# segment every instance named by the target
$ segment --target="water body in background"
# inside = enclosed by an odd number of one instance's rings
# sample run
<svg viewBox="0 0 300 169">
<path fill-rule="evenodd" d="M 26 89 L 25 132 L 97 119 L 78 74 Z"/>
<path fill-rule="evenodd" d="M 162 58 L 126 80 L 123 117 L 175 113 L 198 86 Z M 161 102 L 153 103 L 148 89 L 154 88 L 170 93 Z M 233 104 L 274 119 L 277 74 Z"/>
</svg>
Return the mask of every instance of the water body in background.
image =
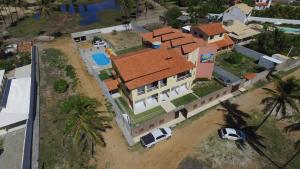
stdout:
<svg viewBox="0 0 300 169">
<path fill-rule="evenodd" d="M 59 10 L 62 12 L 64 12 L 72 14 L 79 13 L 81 17 L 80 21 L 80 25 L 86 25 L 93 24 L 93 23 L 101 21 L 102 18 L 100 18 L 99 13 L 106 10 L 121 10 L 120 6 L 119 5 L 116 1 L 117 0 L 104 0 L 98 3 L 76 4 L 64 4 L 59 6 Z M 40 18 L 40 14 L 39 12 L 32 16 L 36 19 L 38 19 Z M 109 18 L 104 18 L 107 19 L 111 19 Z"/>
</svg>

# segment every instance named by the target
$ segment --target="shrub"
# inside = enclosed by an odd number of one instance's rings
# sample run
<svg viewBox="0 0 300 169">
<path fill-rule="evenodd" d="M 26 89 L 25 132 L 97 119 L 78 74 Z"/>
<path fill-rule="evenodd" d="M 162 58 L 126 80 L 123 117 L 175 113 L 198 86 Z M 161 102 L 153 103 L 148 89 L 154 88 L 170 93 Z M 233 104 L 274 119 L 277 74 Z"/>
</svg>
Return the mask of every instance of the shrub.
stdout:
<svg viewBox="0 0 300 169">
<path fill-rule="evenodd" d="M 54 83 L 54 88 L 55 92 L 60 93 L 65 93 L 67 90 L 69 86 L 67 82 L 68 81 L 66 81 L 63 79 L 58 79 L 60 80 L 56 80 Z"/>
<path fill-rule="evenodd" d="M 202 81 L 211 81 L 207 78 L 197 78 L 193 80 L 193 83 L 196 83 Z"/>
<path fill-rule="evenodd" d="M 239 54 L 233 54 L 229 55 L 226 59 L 225 57 L 225 61 L 227 61 L 229 63 L 233 64 L 237 64 L 241 62 L 242 60 L 242 56 Z"/>
<path fill-rule="evenodd" d="M 0 69 L 5 69 L 3 70 L 9 71 L 15 68 L 15 66 L 12 60 L 8 59 L 6 60 L 0 60 Z"/>
<path fill-rule="evenodd" d="M 27 65 L 31 63 L 31 56 L 30 52 L 20 52 L 19 55 L 20 57 L 18 63 L 17 62 L 18 66 L 20 66 Z"/>
<path fill-rule="evenodd" d="M 74 79 L 76 77 L 76 73 L 74 67 L 72 65 L 68 65 L 65 67 L 65 71 L 66 75 L 67 76 L 72 79 Z"/>
</svg>

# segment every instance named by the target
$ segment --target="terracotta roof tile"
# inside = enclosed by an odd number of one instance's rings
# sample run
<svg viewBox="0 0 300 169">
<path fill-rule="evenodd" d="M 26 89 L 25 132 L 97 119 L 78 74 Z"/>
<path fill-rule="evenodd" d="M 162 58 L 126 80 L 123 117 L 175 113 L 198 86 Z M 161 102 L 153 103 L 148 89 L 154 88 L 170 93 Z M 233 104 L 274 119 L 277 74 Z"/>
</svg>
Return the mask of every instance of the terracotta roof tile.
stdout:
<svg viewBox="0 0 300 169">
<path fill-rule="evenodd" d="M 209 24 L 205 24 L 194 27 L 194 28 L 199 29 L 204 33 L 208 35 L 208 36 L 215 35 L 219 34 L 224 33 L 227 31 L 223 28 L 221 23 L 207 23 Z"/>
<path fill-rule="evenodd" d="M 234 44 L 233 40 L 226 34 L 225 33 L 224 38 L 225 39 L 217 41 L 210 44 L 215 44 L 216 45 L 220 48 L 231 46 Z"/>
<path fill-rule="evenodd" d="M 104 82 L 106 85 L 109 91 L 112 91 L 118 89 L 119 81 L 117 79 L 113 79 L 109 78 L 111 79 L 106 79 Z"/>
<path fill-rule="evenodd" d="M 175 29 L 174 29 L 170 27 L 166 27 L 162 28 L 153 30 L 153 35 L 154 37 L 170 33 L 172 33 L 176 32 Z"/>
<path fill-rule="evenodd" d="M 194 39 L 191 37 L 185 37 L 183 38 L 182 38 L 171 40 L 171 43 L 172 47 L 175 47 L 187 44 L 194 43 L 195 43 Z"/>
<path fill-rule="evenodd" d="M 248 73 L 244 75 L 244 78 L 248 80 L 250 80 L 256 77 L 256 73 Z"/>
<path fill-rule="evenodd" d="M 129 55 L 125 57 L 120 57 L 117 59 L 112 59 L 112 61 L 115 66 L 121 77 L 124 81 L 126 86 L 131 90 L 145 85 L 164 78 L 169 77 L 191 69 L 195 66 L 192 63 L 184 59 L 176 50 L 172 49 L 167 49 L 161 48 L 159 49 L 153 49 L 149 51 L 146 51 Z"/>
<path fill-rule="evenodd" d="M 161 37 L 162 41 L 166 41 L 175 39 L 183 37 L 182 33 L 183 34 L 184 33 L 176 32 L 175 33 L 165 34 L 167 35 L 162 35 L 162 39 Z"/>
</svg>

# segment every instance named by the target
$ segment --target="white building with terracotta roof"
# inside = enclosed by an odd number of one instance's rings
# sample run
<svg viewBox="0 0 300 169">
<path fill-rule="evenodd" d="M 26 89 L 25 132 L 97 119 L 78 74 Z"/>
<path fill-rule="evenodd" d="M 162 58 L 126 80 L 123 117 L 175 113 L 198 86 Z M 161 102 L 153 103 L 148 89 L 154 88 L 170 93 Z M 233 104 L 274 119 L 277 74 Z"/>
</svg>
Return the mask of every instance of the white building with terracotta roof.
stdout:
<svg viewBox="0 0 300 169">
<path fill-rule="evenodd" d="M 263 10 L 269 8 L 270 8 L 272 1 L 273 0 L 255 0 L 255 5 L 254 9 L 257 10 Z"/>
</svg>

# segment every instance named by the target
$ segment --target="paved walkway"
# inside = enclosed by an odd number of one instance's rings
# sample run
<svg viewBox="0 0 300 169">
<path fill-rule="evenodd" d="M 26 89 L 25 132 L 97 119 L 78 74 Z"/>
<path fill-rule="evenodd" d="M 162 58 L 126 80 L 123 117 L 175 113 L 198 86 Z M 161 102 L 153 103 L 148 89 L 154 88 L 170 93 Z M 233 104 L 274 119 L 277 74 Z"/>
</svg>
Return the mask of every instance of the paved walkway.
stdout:
<svg viewBox="0 0 300 169">
<path fill-rule="evenodd" d="M 24 139 L 25 135 L 25 129 L 27 128 L 23 128 L 9 133 L 4 136 L 4 150 L 3 154 L 0 155 L 0 169 L 20 169 L 21 167 L 23 152 Z"/>
</svg>

